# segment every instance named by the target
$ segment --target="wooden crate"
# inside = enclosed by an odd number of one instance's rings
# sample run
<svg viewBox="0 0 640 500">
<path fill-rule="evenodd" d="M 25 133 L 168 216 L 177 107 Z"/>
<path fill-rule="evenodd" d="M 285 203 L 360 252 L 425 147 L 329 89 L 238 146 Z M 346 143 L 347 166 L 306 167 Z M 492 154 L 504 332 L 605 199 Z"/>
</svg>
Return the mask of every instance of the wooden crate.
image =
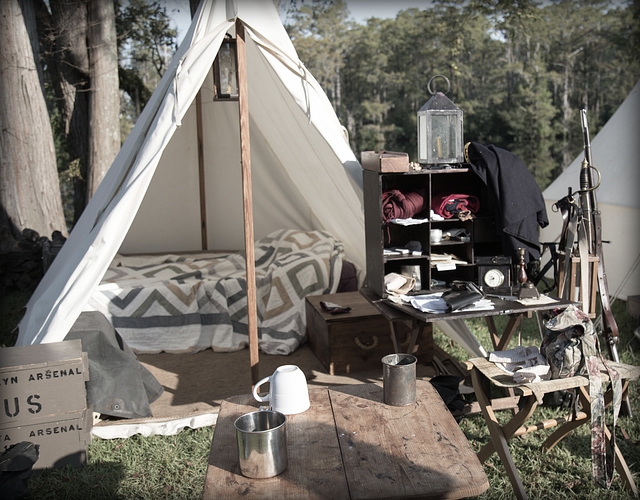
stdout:
<svg viewBox="0 0 640 500">
<path fill-rule="evenodd" d="M 364 169 L 380 172 L 408 172 L 410 169 L 408 154 L 403 152 L 373 151 L 363 151 L 361 154 L 361 164 Z"/>
<path fill-rule="evenodd" d="M 307 337 L 312 351 L 331 375 L 345 374 L 382 368 L 381 358 L 394 352 L 390 336 L 391 332 L 389 323 L 376 308 L 372 305 L 358 292 L 348 292 L 339 294 L 312 296 L 306 298 Z M 425 336 L 416 348 L 414 353 L 420 360 L 430 358 L 432 345 L 432 337 Z M 320 305 L 321 301 L 331 302 L 346 307 L 351 307 L 351 312 L 333 315 L 323 310 Z M 409 332 L 402 332 L 399 341 L 402 345 L 408 343 Z"/>
<path fill-rule="evenodd" d="M 36 470 L 69 465 L 78 466 L 86 463 L 87 456 L 86 449 L 91 440 L 91 431 L 93 420 L 93 414 L 89 409 L 78 412 L 65 413 L 47 420 L 36 423 L 23 424 L 16 421 L 9 425 L 0 425 L 0 449 L 3 453 L 12 446 L 21 442 L 25 441 L 37 444 L 39 448 L 39 458 L 32 468 Z"/>
<path fill-rule="evenodd" d="M 87 406 L 85 381 L 89 380 L 88 355 L 82 352 L 82 345 L 80 339 L 62 342 L 13 347 L 0 349 L 0 381 L 2 409 L 0 413 L 0 426 L 11 425 L 28 425 L 51 420 L 65 414 L 84 410 Z"/>
<path fill-rule="evenodd" d="M 89 380 L 88 356 L 82 350 L 82 342 L 78 339 L 55 343 L 13 347 L 0 349 L 0 398 L 2 405 L 0 412 L 0 450 L 4 451 L 23 440 L 39 445 L 39 458 L 33 469 L 86 464 L 86 446 L 91 441 L 92 413 L 87 407 L 85 382 Z"/>
</svg>

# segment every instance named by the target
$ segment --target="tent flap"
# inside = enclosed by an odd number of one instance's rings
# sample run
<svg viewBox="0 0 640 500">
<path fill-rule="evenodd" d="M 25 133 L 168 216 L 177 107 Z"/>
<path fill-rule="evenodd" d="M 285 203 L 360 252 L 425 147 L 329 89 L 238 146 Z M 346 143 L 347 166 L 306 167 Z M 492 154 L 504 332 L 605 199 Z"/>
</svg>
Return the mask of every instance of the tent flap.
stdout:
<svg viewBox="0 0 640 500">
<path fill-rule="evenodd" d="M 278 229 L 326 230 L 344 244 L 347 258 L 364 269 L 365 263 L 361 172 L 329 100 L 297 56 L 273 3 L 256 0 L 203 0 L 188 31 L 159 84 L 104 179 L 27 306 L 27 311 L 19 326 L 18 345 L 63 341 L 117 253 L 152 253 L 202 250 L 201 227 L 206 224 L 209 249 L 239 250 L 244 248 L 238 107 L 236 102 L 214 101 L 212 66 L 223 39 L 239 17 L 247 28 L 247 62 L 255 239 L 260 238 Z M 204 200 L 200 196 L 195 98 L 199 92 L 202 105 L 204 161 Z M 200 216 L 202 202 L 206 208 L 204 219 Z"/>
</svg>

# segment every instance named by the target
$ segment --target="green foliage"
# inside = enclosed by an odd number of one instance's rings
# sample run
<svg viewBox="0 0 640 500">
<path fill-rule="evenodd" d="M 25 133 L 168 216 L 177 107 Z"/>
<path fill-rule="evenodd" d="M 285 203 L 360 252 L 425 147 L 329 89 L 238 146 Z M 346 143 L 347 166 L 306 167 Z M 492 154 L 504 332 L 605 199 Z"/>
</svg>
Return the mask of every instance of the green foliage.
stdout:
<svg viewBox="0 0 640 500">
<path fill-rule="evenodd" d="M 640 57 L 629 40 L 639 40 L 639 2 L 623 4 L 597 0 L 512 1 L 494 0 L 436 0 L 427 8 L 401 11 L 395 19 L 368 19 L 365 25 L 349 22 L 343 2 L 314 0 L 310 4 L 303 2 L 287 28 L 301 58 L 321 83 L 350 134 L 351 145 L 354 152 L 372 149 L 406 151 L 414 161 L 417 151 L 416 113 L 429 97 L 426 84 L 433 75 L 442 74 L 452 82 L 449 97 L 463 110 L 465 140 L 497 145 L 513 151 L 528 167 L 543 190 L 581 151 L 583 144 L 578 110 L 587 108 L 592 137 L 604 125 L 640 77 Z"/>
<path fill-rule="evenodd" d="M 310 62 L 308 68 L 321 85 L 332 102 L 338 114 L 341 107 L 342 83 L 341 75 L 344 65 L 344 53 L 348 47 L 350 23 L 347 19 L 348 13 L 345 2 L 341 0 L 311 0 L 310 4 L 302 4 L 297 11 L 292 14 L 293 24 L 288 26 L 289 35 L 294 42 L 301 60 Z"/>
<path fill-rule="evenodd" d="M 124 92 L 121 102 L 121 113 L 124 117 L 123 124 L 124 132 L 122 137 L 126 137 L 137 117 L 144 107 L 158 83 L 177 47 L 176 43 L 177 31 L 171 25 L 164 3 L 158 0 L 128 0 L 118 9 L 116 24 L 118 36 L 120 87 Z"/>
<path fill-rule="evenodd" d="M 60 469 L 51 469 L 34 475 L 29 482 L 29 497 L 41 499 L 83 499 L 89 496 L 93 499 L 181 499 L 201 498 L 203 489 L 209 451 L 213 434 L 213 426 L 195 430 L 187 429 L 174 436 L 158 436 L 144 437 L 136 435 L 126 439 L 103 440 L 95 438 L 88 447 L 88 464 L 80 468 L 67 467 Z"/>
</svg>

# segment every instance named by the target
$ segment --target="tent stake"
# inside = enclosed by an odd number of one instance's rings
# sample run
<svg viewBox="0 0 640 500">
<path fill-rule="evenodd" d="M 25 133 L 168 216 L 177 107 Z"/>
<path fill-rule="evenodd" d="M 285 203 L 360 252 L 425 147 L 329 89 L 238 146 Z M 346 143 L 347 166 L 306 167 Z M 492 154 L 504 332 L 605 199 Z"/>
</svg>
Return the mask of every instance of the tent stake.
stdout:
<svg viewBox="0 0 640 500">
<path fill-rule="evenodd" d="M 249 125 L 245 41 L 244 25 L 240 19 L 236 19 L 238 92 L 239 96 L 240 132 L 243 194 L 244 225 L 247 279 L 247 295 L 249 344 L 252 385 L 256 384 L 259 380 L 259 361 L 257 323 L 257 314 L 254 243 L 252 197 Z"/>
</svg>

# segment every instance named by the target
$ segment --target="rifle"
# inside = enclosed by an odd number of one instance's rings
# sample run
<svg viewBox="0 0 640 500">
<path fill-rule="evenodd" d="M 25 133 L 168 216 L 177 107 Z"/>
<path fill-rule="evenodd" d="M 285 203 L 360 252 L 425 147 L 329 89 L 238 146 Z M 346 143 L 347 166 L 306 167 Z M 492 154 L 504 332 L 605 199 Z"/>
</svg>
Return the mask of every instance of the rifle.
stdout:
<svg viewBox="0 0 640 500">
<path fill-rule="evenodd" d="M 591 158 L 591 149 L 586 110 L 582 108 L 581 115 L 585 155 L 580 174 L 580 198 L 583 209 L 588 206 L 590 211 L 587 217 L 589 232 L 593 231 L 589 242 L 590 250 L 598 257 L 597 268 L 598 289 L 601 307 L 602 331 L 610 356 L 615 362 L 619 362 L 619 356 L 617 350 L 617 346 L 619 339 L 619 331 L 614 317 L 612 313 L 606 274 L 602 244 L 602 228 L 601 213 L 598 208 L 596 192 L 601 180 L 600 172 L 593 166 Z M 632 415 L 629 397 L 624 401 L 626 413 L 630 416 Z M 598 183 L 593 186 L 592 169 L 598 174 Z"/>
</svg>

